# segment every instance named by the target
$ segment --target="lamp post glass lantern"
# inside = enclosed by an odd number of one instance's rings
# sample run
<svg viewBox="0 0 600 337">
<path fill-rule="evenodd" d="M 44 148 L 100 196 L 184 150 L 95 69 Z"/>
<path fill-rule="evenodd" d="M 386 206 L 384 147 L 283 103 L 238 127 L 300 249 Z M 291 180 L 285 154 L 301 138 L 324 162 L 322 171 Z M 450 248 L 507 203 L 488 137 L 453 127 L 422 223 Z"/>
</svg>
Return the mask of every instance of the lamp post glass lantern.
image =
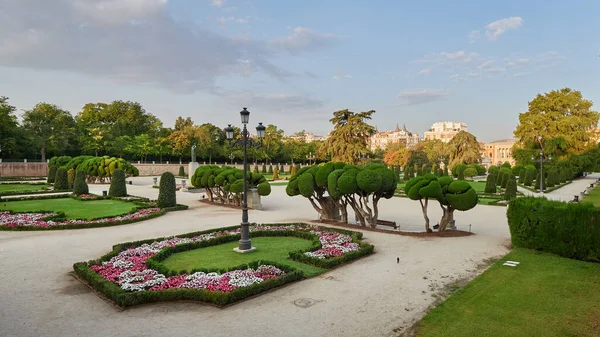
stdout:
<svg viewBox="0 0 600 337">
<path fill-rule="evenodd" d="M 540 149 L 539 154 L 539 159 L 537 159 L 532 154 L 531 160 L 534 162 L 538 162 L 540 165 L 540 177 L 539 175 L 540 183 L 540 193 L 544 195 L 544 183 L 543 168 L 543 164 L 544 162 L 548 162 L 552 160 L 552 156 L 548 156 L 548 160 L 544 158 L 544 153 L 542 149 Z"/>
<path fill-rule="evenodd" d="M 250 113 L 245 106 L 240 113 L 241 120 L 243 125 L 242 136 L 241 140 L 235 142 L 235 143 L 243 146 L 243 190 L 242 209 L 241 238 L 238 247 L 233 250 L 242 253 L 246 253 L 254 251 L 256 248 L 252 246 L 249 234 L 248 209 L 247 198 L 248 191 L 247 178 L 247 146 L 260 146 L 260 142 L 254 142 L 250 139 L 247 125 L 249 122 L 249 117 Z M 260 139 L 264 138 L 266 128 L 261 122 L 256 128 L 258 138 Z M 230 123 L 225 130 L 226 136 L 228 140 L 233 140 L 234 136 L 234 130 Z M 230 156 L 231 160 L 233 160 L 233 152 Z"/>
</svg>

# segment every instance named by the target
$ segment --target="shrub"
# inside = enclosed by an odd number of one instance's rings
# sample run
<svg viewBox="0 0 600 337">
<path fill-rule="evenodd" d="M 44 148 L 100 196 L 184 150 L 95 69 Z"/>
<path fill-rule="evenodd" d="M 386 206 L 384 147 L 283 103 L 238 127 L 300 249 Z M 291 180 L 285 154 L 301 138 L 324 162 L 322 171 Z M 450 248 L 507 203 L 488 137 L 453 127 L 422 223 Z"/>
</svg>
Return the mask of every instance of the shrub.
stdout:
<svg viewBox="0 0 600 337">
<path fill-rule="evenodd" d="M 99 179 L 102 181 L 112 176 L 115 170 L 118 169 L 122 170 L 127 176 L 138 176 L 139 172 L 137 168 L 133 167 L 130 163 L 121 158 L 117 158 L 105 156 L 103 157 L 93 157 L 82 162 L 77 168 L 84 171 L 90 179 L 94 180 Z"/>
<path fill-rule="evenodd" d="M 271 174 L 273 174 L 274 170 L 274 168 L 272 164 L 270 164 L 268 169 L 268 173 Z"/>
<path fill-rule="evenodd" d="M 457 179 L 460 180 L 464 180 L 464 173 L 465 169 L 458 169 L 457 171 L 458 175 Z"/>
<path fill-rule="evenodd" d="M 503 188 L 506 188 L 508 182 L 512 177 L 512 173 L 506 172 L 502 173 L 501 172 L 502 176 L 501 185 L 499 185 Z"/>
<path fill-rule="evenodd" d="M 75 175 L 73 191 L 73 194 L 77 195 L 88 194 L 89 194 L 89 188 L 86 182 L 86 173 L 81 170 L 77 170 Z"/>
<path fill-rule="evenodd" d="M 521 170 L 522 170 L 526 167 L 523 166 L 525 165 L 519 164 L 511 168 L 512 173 L 516 176 L 520 176 Z"/>
<path fill-rule="evenodd" d="M 510 163 L 508 162 L 504 162 L 501 166 L 501 168 L 506 168 L 510 169 L 511 167 Z"/>
<path fill-rule="evenodd" d="M 524 183 L 525 186 L 532 186 L 534 178 L 535 172 L 530 170 L 526 169 L 526 173 Z"/>
<path fill-rule="evenodd" d="M 161 208 L 172 207 L 176 205 L 176 185 L 175 178 L 173 174 L 169 172 L 166 172 L 161 175 L 159 186 L 159 193 L 157 201 L 157 206 Z"/>
<path fill-rule="evenodd" d="M 54 184 L 54 190 L 68 190 L 69 188 L 68 179 L 68 175 L 67 170 L 61 167 L 57 169 Z"/>
<path fill-rule="evenodd" d="M 467 166 L 464 164 L 456 164 L 452 169 L 452 174 L 454 177 L 458 177 L 459 176 L 459 172 L 464 170 Z"/>
<path fill-rule="evenodd" d="M 253 170 L 252 173 L 254 173 L 258 174 L 259 172 L 258 166 L 256 165 L 255 165 Z"/>
<path fill-rule="evenodd" d="M 73 158 L 65 165 L 63 166 L 67 169 L 71 169 L 71 168 L 77 171 L 78 167 L 85 161 L 91 158 L 95 158 L 92 156 L 78 156 Z"/>
<path fill-rule="evenodd" d="M 179 169 L 178 176 L 182 177 L 186 176 L 185 173 L 184 167 L 182 166 L 180 166 Z"/>
<path fill-rule="evenodd" d="M 526 180 L 527 173 L 528 171 L 523 167 L 522 167 L 519 172 L 519 176 L 518 181 L 519 184 L 524 184 Z"/>
<path fill-rule="evenodd" d="M 544 198 L 522 197 L 511 200 L 507 212 L 507 216 L 512 242 L 515 247 L 521 247 L 545 251 L 569 258 L 600 262 L 600 209 L 588 203 L 566 203 L 548 200 Z"/>
<path fill-rule="evenodd" d="M 274 180 L 278 180 L 279 178 L 279 171 L 277 166 L 274 166 L 273 169 L 273 174 L 272 179 Z"/>
<path fill-rule="evenodd" d="M 421 167 L 417 167 L 416 172 L 416 176 L 422 176 L 423 174 L 422 168 Z"/>
<path fill-rule="evenodd" d="M 478 173 L 475 168 L 471 167 L 467 167 L 463 172 L 464 177 L 471 178 L 477 175 Z"/>
<path fill-rule="evenodd" d="M 497 192 L 496 185 L 495 183 L 496 179 L 495 175 L 491 174 L 490 173 L 487 177 L 485 189 L 485 193 L 495 193 Z"/>
<path fill-rule="evenodd" d="M 75 175 L 75 171 L 72 167 L 70 170 L 69 168 L 67 172 L 68 180 L 67 178 L 68 182 L 69 189 L 73 188 L 74 181 Z"/>
<path fill-rule="evenodd" d="M 513 176 L 508 180 L 504 196 L 504 200 L 510 200 L 514 198 L 516 198 L 517 189 L 517 185 L 516 181 Z"/>
<path fill-rule="evenodd" d="M 492 165 L 488 170 L 488 174 L 494 174 L 498 172 L 499 170 L 498 166 Z"/>
<path fill-rule="evenodd" d="M 448 167 L 447 165 L 444 165 L 443 174 L 443 176 L 449 176 Z"/>
<path fill-rule="evenodd" d="M 263 162 L 261 172 L 262 174 L 266 174 L 267 173 L 266 164 L 264 163 Z"/>
<path fill-rule="evenodd" d="M 258 183 L 257 190 L 259 195 L 262 196 L 266 196 L 270 195 L 271 191 L 271 185 L 267 182 L 263 182 L 259 184 Z"/>
<path fill-rule="evenodd" d="M 285 174 L 285 172 L 284 165 L 282 164 L 280 164 L 279 173 L 281 174 Z"/>
<path fill-rule="evenodd" d="M 537 178 L 536 176 L 534 187 L 535 190 L 540 191 L 541 186 L 540 182 L 541 182 L 539 175 Z"/>
<path fill-rule="evenodd" d="M 482 176 L 486 174 L 486 168 L 484 166 L 476 164 L 472 164 L 471 167 L 475 168 L 477 172 L 477 175 Z"/>
<path fill-rule="evenodd" d="M 66 165 L 71 161 L 72 157 L 68 156 L 55 156 L 50 159 L 48 165 L 51 166 L 56 166 L 57 168 L 62 167 Z"/>
<path fill-rule="evenodd" d="M 51 166 L 53 165 L 49 166 L 48 171 L 47 183 L 49 183 L 51 184 L 55 182 L 55 180 L 57 168 L 56 166 Z"/>
<path fill-rule="evenodd" d="M 297 172 L 297 168 L 296 165 L 292 165 L 290 171 L 291 176 L 295 176 Z"/>
<path fill-rule="evenodd" d="M 112 178 L 108 194 L 108 196 L 113 197 L 122 197 L 127 196 L 127 191 L 126 186 L 125 175 L 123 171 L 119 169 L 115 169 Z"/>
</svg>

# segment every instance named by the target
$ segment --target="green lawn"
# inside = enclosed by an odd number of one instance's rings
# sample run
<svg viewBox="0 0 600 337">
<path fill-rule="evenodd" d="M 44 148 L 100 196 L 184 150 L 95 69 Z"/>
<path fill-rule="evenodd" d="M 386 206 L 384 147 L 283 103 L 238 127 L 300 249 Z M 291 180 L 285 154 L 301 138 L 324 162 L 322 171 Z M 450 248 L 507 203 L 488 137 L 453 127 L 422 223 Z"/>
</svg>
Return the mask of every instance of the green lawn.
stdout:
<svg viewBox="0 0 600 337">
<path fill-rule="evenodd" d="M 279 182 L 270 182 L 270 185 L 273 186 L 286 186 L 288 183 L 288 181 L 281 181 Z"/>
<path fill-rule="evenodd" d="M 87 219 L 87 220 L 124 214 L 132 211 L 135 206 L 130 202 L 118 200 L 96 200 L 82 201 L 70 198 L 61 198 L 57 199 L 28 200 L 18 201 L 13 201 L 0 203 L 0 210 L 9 210 L 17 212 L 28 212 L 43 211 L 64 212 L 68 219 Z"/>
<path fill-rule="evenodd" d="M 312 277 L 326 271 L 327 270 L 287 259 L 290 251 L 310 249 L 312 245 L 311 241 L 293 237 L 257 237 L 252 239 L 252 243 L 257 249 L 256 251 L 248 254 L 243 254 L 232 251 L 239 245 L 237 241 L 220 245 L 197 249 L 174 254 L 169 257 L 161 263 L 171 270 L 181 271 L 182 270 L 191 270 L 197 268 L 227 268 L 234 267 L 256 261 L 264 260 L 283 264 L 297 269 L 302 271 L 306 277 Z"/>
<path fill-rule="evenodd" d="M 47 188 L 51 185 L 45 184 L 0 184 L 0 193 L 3 192 L 21 192 L 36 191 L 41 190 L 44 188 L 48 189 Z"/>
<path fill-rule="evenodd" d="M 424 337 L 448 336 L 475 337 L 534 336 L 555 337 L 574 336 L 600 336 L 600 264 L 573 260 L 546 253 L 517 248 L 510 253 L 465 287 L 449 297 L 444 303 L 430 312 L 419 324 L 417 336 Z M 502 265 L 506 260 L 519 261 L 520 265 L 512 267 Z"/>
<path fill-rule="evenodd" d="M 600 185 L 599 185 L 589 192 L 589 194 L 584 197 L 582 201 L 592 203 L 595 207 L 600 207 Z"/>
<path fill-rule="evenodd" d="M 481 197 L 478 199 L 478 203 L 483 205 L 487 205 L 491 203 L 491 202 L 495 202 L 503 199 L 499 198 L 491 198 Z"/>
</svg>

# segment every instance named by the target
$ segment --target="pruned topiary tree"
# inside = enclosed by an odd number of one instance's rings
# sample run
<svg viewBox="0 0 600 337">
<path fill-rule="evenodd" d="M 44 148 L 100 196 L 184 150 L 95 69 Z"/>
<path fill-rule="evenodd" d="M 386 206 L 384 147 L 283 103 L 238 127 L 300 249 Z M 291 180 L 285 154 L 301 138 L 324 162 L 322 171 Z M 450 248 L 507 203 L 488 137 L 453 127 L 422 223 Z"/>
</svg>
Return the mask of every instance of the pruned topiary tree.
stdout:
<svg viewBox="0 0 600 337">
<path fill-rule="evenodd" d="M 191 180 L 192 185 L 198 188 L 204 188 L 208 197 L 211 202 L 219 202 L 229 204 L 241 205 L 243 195 L 244 171 L 226 165 L 221 167 L 213 165 L 206 165 L 198 168 L 194 173 Z M 256 188 L 262 183 L 266 182 L 266 178 L 262 174 L 246 171 L 248 188 Z M 270 193 L 270 189 L 263 187 L 261 191 Z"/>
<path fill-rule="evenodd" d="M 277 165 L 273 167 L 273 174 L 272 179 L 274 180 L 278 180 L 279 178 L 279 170 Z"/>
<path fill-rule="evenodd" d="M 308 199 L 313 207 L 319 214 L 320 219 L 325 220 L 337 220 L 336 208 L 337 200 L 326 194 L 328 191 L 328 175 L 337 168 L 345 167 L 345 163 L 336 163 L 330 162 L 322 165 L 314 165 L 309 167 L 305 167 L 299 170 L 291 177 L 286 189 L 286 193 L 290 196 L 295 196 L 300 195 Z M 295 170 L 295 166 L 292 166 L 292 170 Z"/>
<path fill-rule="evenodd" d="M 185 174 L 185 170 L 183 166 L 182 165 L 179 167 L 178 176 L 182 177 L 186 176 Z"/>
<path fill-rule="evenodd" d="M 439 232 L 445 231 L 449 223 L 453 218 L 454 211 L 458 210 L 461 211 L 466 211 L 475 207 L 478 202 L 478 196 L 475 190 L 468 182 L 461 181 L 442 180 L 440 184 L 442 188 L 442 197 L 438 199 L 438 200 L 443 211 L 443 214 L 439 224 Z"/>
<path fill-rule="evenodd" d="M 261 172 L 262 174 L 266 174 L 267 172 L 266 164 L 264 163 L 263 162 Z"/>
<path fill-rule="evenodd" d="M 526 179 L 527 174 L 527 170 L 523 167 L 522 167 L 519 172 L 518 181 L 519 184 L 524 184 L 524 183 Z"/>
<path fill-rule="evenodd" d="M 119 169 L 115 169 L 112 176 L 110 187 L 108 192 L 108 196 L 115 197 L 123 197 L 127 196 L 127 191 L 125 177 L 125 173 Z"/>
<path fill-rule="evenodd" d="M 73 188 L 74 181 L 75 177 L 75 170 L 72 168 L 67 170 L 68 182 L 69 189 Z"/>
<path fill-rule="evenodd" d="M 492 193 L 490 194 L 496 193 L 497 189 L 496 188 L 496 183 L 495 185 L 496 178 L 494 174 L 489 174 L 486 180 L 485 193 Z"/>
<path fill-rule="evenodd" d="M 54 182 L 54 189 L 55 191 L 62 190 L 67 190 L 69 189 L 68 176 L 67 170 L 61 167 L 57 169 Z"/>
<path fill-rule="evenodd" d="M 75 174 L 73 193 L 75 195 L 80 195 L 89 194 L 89 188 L 86 182 L 86 176 L 85 172 L 81 170 L 77 170 Z"/>
<path fill-rule="evenodd" d="M 52 165 L 49 165 L 48 168 L 48 172 L 47 183 L 51 184 L 55 182 L 57 167 Z"/>
<path fill-rule="evenodd" d="M 507 185 L 505 190 L 504 199 L 508 201 L 516 197 L 517 191 L 517 183 L 514 177 L 514 176 L 508 180 Z"/>
<path fill-rule="evenodd" d="M 157 201 L 157 205 L 159 208 L 163 208 L 176 206 L 176 185 L 175 178 L 173 174 L 169 172 L 166 172 L 161 175 L 159 186 L 159 193 Z"/>
<path fill-rule="evenodd" d="M 270 164 L 268 168 L 268 172 L 269 174 L 273 174 L 274 171 L 272 170 L 274 169 L 272 164 Z"/>
<path fill-rule="evenodd" d="M 441 197 L 442 191 L 438 178 L 431 174 L 427 174 L 423 176 L 416 177 L 407 182 L 405 186 L 405 194 L 412 200 L 418 200 L 421 205 L 423 216 L 425 220 L 425 228 L 427 232 L 432 232 L 430 225 L 430 221 L 427 210 L 429 201 L 431 199 L 437 199 Z"/>
<path fill-rule="evenodd" d="M 463 172 L 464 177 L 472 179 L 473 177 L 477 175 L 477 170 L 473 167 L 467 167 Z"/>
</svg>

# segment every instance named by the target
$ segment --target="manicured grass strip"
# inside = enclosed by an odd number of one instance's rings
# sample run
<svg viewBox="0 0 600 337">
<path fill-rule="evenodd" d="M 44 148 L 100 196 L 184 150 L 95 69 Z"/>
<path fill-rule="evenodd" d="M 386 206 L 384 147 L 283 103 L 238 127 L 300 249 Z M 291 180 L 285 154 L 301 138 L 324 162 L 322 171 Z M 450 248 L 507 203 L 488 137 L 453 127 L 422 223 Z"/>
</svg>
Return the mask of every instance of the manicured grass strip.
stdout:
<svg viewBox="0 0 600 337">
<path fill-rule="evenodd" d="M 424 337 L 448 336 L 475 337 L 533 336 L 560 337 L 568 336 L 591 337 L 600 335 L 600 264 L 579 261 L 560 257 L 552 254 L 516 248 L 492 267 L 429 313 L 419 324 L 417 336 Z M 521 262 L 517 267 L 512 267 L 501 265 L 508 260 Z"/>
<path fill-rule="evenodd" d="M 46 184 L 0 184 L 0 193 L 5 192 L 16 192 L 35 191 L 46 189 L 50 187 L 50 185 Z"/>
<path fill-rule="evenodd" d="M 295 261 L 289 259 L 289 252 L 301 250 L 306 251 L 312 247 L 312 241 L 294 237 L 254 237 L 252 241 L 253 246 L 257 247 L 257 251 L 247 254 L 234 253 L 233 248 L 238 247 L 238 242 L 232 242 L 220 245 L 203 248 L 177 253 L 170 256 L 161 263 L 166 267 L 172 270 L 214 269 L 227 269 L 236 266 L 249 263 L 253 261 L 271 261 L 292 267 L 303 272 L 306 277 L 313 277 L 326 271 L 327 270 Z"/>
<path fill-rule="evenodd" d="M 281 182 L 270 182 L 270 185 L 273 186 L 286 186 L 288 183 L 288 181 L 283 181 Z"/>
<path fill-rule="evenodd" d="M 484 205 L 489 205 L 490 203 L 494 203 L 500 200 L 503 200 L 500 198 L 487 198 L 481 197 L 478 199 L 478 203 Z"/>
<path fill-rule="evenodd" d="M 583 200 L 581 201 L 591 203 L 596 207 L 600 207 L 600 185 L 599 185 L 589 192 L 588 195 L 584 196 Z"/>
<path fill-rule="evenodd" d="M 130 202 L 118 200 L 96 200 L 82 201 L 71 198 L 59 198 L 57 199 L 27 200 L 20 201 L 0 202 L 0 210 L 9 210 L 15 212 L 34 212 L 41 211 L 64 212 L 68 219 L 83 219 L 88 220 L 121 215 L 133 211 L 135 205 Z"/>
</svg>

